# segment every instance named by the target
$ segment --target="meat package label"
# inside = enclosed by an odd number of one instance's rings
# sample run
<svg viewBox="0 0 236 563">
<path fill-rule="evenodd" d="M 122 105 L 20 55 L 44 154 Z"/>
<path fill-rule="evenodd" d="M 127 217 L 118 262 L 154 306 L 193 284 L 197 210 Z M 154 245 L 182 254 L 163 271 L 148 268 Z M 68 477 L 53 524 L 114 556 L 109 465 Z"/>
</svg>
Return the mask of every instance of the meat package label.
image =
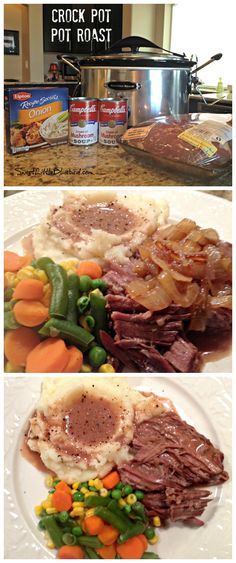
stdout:
<svg viewBox="0 0 236 563">
<path fill-rule="evenodd" d="M 147 126 L 128 129 L 124 134 L 122 138 L 127 141 L 131 140 L 136 139 L 139 141 L 143 141 L 147 136 L 155 124 L 155 123 L 150 124 L 152 125 Z"/>
<path fill-rule="evenodd" d="M 195 147 L 199 148 L 209 157 L 213 156 L 217 151 L 217 147 L 212 143 L 223 144 L 232 139 L 232 127 L 226 124 L 223 124 L 216 121 L 210 120 L 206 120 L 206 121 L 198 125 L 189 128 L 181 133 L 178 137 Z"/>
</svg>

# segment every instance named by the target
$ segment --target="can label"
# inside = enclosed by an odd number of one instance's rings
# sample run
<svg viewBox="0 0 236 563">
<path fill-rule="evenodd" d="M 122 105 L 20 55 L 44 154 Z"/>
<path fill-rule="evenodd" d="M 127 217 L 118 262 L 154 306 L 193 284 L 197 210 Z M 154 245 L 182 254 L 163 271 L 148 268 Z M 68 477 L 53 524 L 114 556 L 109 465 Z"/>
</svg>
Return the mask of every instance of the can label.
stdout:
<svg viewBox="0 0 236 563">
<path fill-rule="evenodd" d="M 121 99 L 103 99 L 99 101 L 99 142 L 104 145 L 115 146 L 117 145 L 117 137 L 125 132 L 127 128 L 128 120 L 128 105 L 127 100 Z"/>
<path fill-rule="evenodd" d="M 69 100 L 69 140 L 70 144 L 77 145 L 88 145 L 96 143 L 98 139 L 98 115 L 97 100 L 93 99 L 80 98 L 74 99 Z"/>
</svg>

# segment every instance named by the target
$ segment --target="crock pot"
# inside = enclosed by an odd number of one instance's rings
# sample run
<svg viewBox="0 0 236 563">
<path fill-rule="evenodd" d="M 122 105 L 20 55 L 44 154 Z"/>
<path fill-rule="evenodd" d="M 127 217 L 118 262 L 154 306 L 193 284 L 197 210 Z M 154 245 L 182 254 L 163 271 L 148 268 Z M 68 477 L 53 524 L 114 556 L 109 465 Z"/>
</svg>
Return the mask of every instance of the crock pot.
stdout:
<svg viewBox="0 0 236 563">
<path fill-rule="evenodd" d="M 74 95 L 99 98 L 124 97 L 128 99 L 129 113 L 129 125 L 133 126 L 143 121 L 160 115 L 189 113 L 189 95 L 191 91 L 192 77 L 192 69 L 196 62 L 188 59 L 186 56 L 166 50 L 144 38 L 133 36 L 120 40 L 105 52 L 94 56 L 89 56 L 81 60 L 63 55 L 57 57 L 78 71 L 79 82 Z M 200 68 L 221 57 L 221 53 L 213 57 Z M 158 50 L 154 52 L 140 51 L 140 47 Z M 194 69 L 194 73 L 200 69 Z"/>
</svg>

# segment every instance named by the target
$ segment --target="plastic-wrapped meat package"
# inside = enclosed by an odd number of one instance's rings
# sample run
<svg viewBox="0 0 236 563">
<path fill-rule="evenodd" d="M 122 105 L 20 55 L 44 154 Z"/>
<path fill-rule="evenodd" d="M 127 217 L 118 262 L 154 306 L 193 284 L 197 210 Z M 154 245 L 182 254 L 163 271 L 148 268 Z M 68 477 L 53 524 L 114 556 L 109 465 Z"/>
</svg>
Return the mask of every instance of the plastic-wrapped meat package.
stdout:
<svg viewBox="0 0 236 563">
<path fill-rule="evenodd" d="M 142 156 L 155 161 L 161 167 L 181 174 L 197 176 L 201 178 L 209 178 L 223 175 L 231 171 L 232 147 L 232 114 L 214 114 L 200 113 L 198 114 L 187 114 L 175 116 L 170 115 L 158 117 L 129 129 L 125 133 L 119 140 L 120 145 L 138 157 Z"/>
</svg>

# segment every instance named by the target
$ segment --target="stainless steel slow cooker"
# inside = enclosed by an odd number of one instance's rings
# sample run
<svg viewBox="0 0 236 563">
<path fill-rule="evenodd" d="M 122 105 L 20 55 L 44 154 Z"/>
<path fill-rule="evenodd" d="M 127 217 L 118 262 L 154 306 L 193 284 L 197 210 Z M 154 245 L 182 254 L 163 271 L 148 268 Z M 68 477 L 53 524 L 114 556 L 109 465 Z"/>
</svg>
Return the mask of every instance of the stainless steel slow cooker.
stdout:
<svg viewBox="0 0 236 563">
<path fill-rule="evenodd" d="M 134 125 L 160 115 L 189 113 L 189 95 L 192 83 L 192 67 L 196 65 L 195 61 L 190 60 L 184 55 L 168 51 L 143 38 L 135 36 L 123 39 L 114 44 L 110 49 L 103 53 L 80 60 L 63 55 L 59 55 L 57 59 L 62 60 L 78 72 L 79 81 L 74 95 L 99 98 L 124 97 L 128 99 L 129 111 L 129 125 Z M 140 48 L 158 49 L 159 53 L 140 51 Z M 199 69 L 222 56 L 220 54 L 214 56 Z"/>
</svg>

